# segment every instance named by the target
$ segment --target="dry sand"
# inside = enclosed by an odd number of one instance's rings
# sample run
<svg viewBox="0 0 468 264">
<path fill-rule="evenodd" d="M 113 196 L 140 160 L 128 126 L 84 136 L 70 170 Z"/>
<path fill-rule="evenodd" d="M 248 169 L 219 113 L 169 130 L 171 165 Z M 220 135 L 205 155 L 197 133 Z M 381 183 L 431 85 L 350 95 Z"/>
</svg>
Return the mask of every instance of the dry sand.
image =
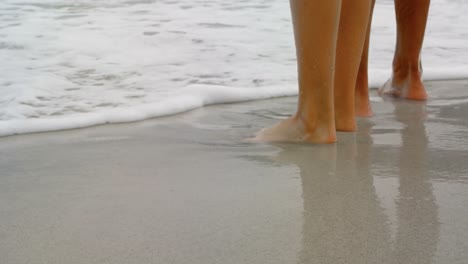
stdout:
<svg viewBox="0 0 468 264">
<path fill-rule="evenodd" d="M 339 133 L 339 143 L 326 146 L 310 145 L 245 143 L 242 139 L 294 112 L 296 97 L 208 107 L 176 116 L 129 124 L 101 126 L 86 129 L 0 138 L 0 264 L 40 263 L 57 264 L 131 263 L 222 264 L 259 263 L 357 263 L 435 263 L 466 264 L 468 258 L 468 81 L 440 81 L 427 83 L 432 99 L 426 103 L 381 99 L 373 95 L 375 118 L 359 119 L 359 131 L 355 133 Z"/>
</svg>

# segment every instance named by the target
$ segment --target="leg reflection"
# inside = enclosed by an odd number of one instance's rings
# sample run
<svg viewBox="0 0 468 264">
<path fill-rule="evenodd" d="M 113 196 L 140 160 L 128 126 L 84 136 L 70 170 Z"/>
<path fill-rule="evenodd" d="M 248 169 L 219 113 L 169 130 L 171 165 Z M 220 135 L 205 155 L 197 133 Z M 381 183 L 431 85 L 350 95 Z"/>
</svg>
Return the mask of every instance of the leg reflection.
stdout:
<svg viewBox="0 0 468 264">
<path fill-rule="evenodd" d="M 424 124 L 425 114 L 425 102 L 396 102 L 395 107 L 395 111 L 396 119 L 406 126 L 402 131 L 402 146 L 400 151 L 399 168 L 399 196 L 397 200 L 397 215 L 398 227 L 396 237 L 395 259 L 400 263 L 416 263 L 427 264 L 431 263 L 437 248 L 439 232 L 438 209 L 427 168 L 428 139 L 427 138 Z"/>
<path fill-rule="evenodd" d="M 280 158 L 296 164 L 300 168 L 303 190 L 304 211 L 303 234 L 303 247 L 300 254 L 300 263 L 388 263 L 387 257 L 392 255 L 388 247 L 390 236 L 386 218 L 380 205 L 373 184 L 373 179 L 370 173 L 369 159 L 371 155 L 372 143 L 364 128 L 356 135 L 349 135 L 350 138 L 335 146 L 284 146 Z"/>
</svg>

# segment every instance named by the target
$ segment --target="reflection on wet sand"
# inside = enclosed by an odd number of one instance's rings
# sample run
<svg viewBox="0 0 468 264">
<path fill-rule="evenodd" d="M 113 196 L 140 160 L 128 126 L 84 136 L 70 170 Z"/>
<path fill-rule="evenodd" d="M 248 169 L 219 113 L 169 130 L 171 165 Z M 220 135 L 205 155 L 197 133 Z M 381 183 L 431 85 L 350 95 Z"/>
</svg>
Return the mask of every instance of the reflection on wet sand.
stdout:
<svg viewBox="0 0 468 264">
<path fill-rule="evenodd" d="M 426 164 L 427 142 L 424 123 L 424 103 L 416 106 L 395 102 L 395 118 L 404 125 L 401 134 L 403 145 L 398 149 L 399 156 L 394 163 L 399 173 L 399 193 L 396 203 L 397 219 L 395 224 L 397 228 L 396 235 L 392 237 L 389 225 L 390 219 L 386 216 L 374 187 L 373 164 L 390 159 L 389 155 L 375 155 L 371 135 L 372 123 L 363 119 L 358 133 L 343 135 L 339 143 L 331 146 L 279 145 L 282 149 L 277 158 L 283 162 L 295 164 L 300 170 L 304 203 L 302 248 L 299 259 L 300 263 L 431 263 L 437 248 L 439 231 L 438 210 Z M 386 154 L 390 149 L 378 152 Z M 389 178 L 396 175 L 384 175 Z M 419 117 L 416 122 L 415 114 Z"/>
<path fill-rule="evenodd" d="M 395 102 L 395 119 L 405 125 L 401 133 L 403 143 L 400 150 L 399 161 L 399 195 L 396 202 L 397 206 L 397 229 L 394 254 L 396 263 L 416 263 L 427 264 L 432 263 L 433 258 L 437 249 L 440 225 L 438 221 L 438 208 L 430 179 L 428 168 L 428 140 L 425 128 L 426 106 L 425 102 Z"/>
<path fill-rule="evenodd" d="M 370 162 L 372 143 L 369 133 L 360 135 L 349 134 L 347 139 L 342 141 L 335 146 L 283 146 L 283 150 L 280 154 L 280 158 L 296 164 L 300 169 L 303 189 L 304 211 L 303 236 L 303 247 L 300 253 L 299 263 L 368 263 L 368 260 L 373 260 L 377 263 L 386 263 L 390 255 L 390 248 L 384 245 L 390 244 L 390 236 L 386 218 L 381 207 L 373 185 L 373 179 L 370 173 Z"/>
</svg>

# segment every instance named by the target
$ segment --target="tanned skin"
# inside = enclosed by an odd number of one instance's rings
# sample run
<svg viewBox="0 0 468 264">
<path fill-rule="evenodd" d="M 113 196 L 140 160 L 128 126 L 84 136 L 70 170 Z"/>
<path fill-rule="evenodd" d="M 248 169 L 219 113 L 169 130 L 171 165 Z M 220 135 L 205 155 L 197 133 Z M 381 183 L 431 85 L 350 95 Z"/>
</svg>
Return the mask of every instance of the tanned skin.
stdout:
<svg viewBox="0 0 468 264">
<path fill-rule="evenodd" d="M 282 121 L 270 128 L 262 130 L 256 137 L 258 141 L 329 143 L 336 142 L 336 131 L 353 131 L 357 129 L 355 116 L 371 116 L 372 112 L 369 100 L 368 81 L 368 53 L 372 12 L 376 0 L 290 0 L 295 34 L 298 65 L 299 87 L 299 97 L 297 113 L 292 117 Z M 415 100 L 424 100 L 428 97 L 421 79 L 422 70 L 420 57 L 428 15 L 430 0 L 395 0 L 395 10 L 397 22 L 397 41 L 393 64 L 393 74 L 390 80 L 379 90 L 379 94 Z"/>
<path fill-rule="evenodd" d="M 395 10 L 397 25 L 397 35 L 396 48 L 393 61 L 393 72 L 392 76 L 383 87 L 379 88 L 379 94 L 382 95 L 415 100 L 427 100 L 427 94 L 421 79 L 422 75 L 421 53 L 430 5 L 430 0 L 395 0 Z M 356 98 L 355 103 L 356 115 L 364 117 L 373 115 L 370 106 L 368 92 L 368 53 L 371 21 L 369 23 L 367 36 L 356 85 Z M 373 10 L 373 2 L 371 11 Z"/>
<path fill-rule="evenodd" d="M 259 132 L 255 140 L 274 142 L 294 142 L 331 143 L 336 141 L 336 130 L 351 131 L 356 130 L 355 114 L 354 89 L 366 37 L 366 31 L 370 14 L 371 0 L 290 0 L 295 36 L 298 66 L 299 90 L 299 96 L 297 113 L 293 116 L 280 122 L 272 127 Z"/>
</svg>

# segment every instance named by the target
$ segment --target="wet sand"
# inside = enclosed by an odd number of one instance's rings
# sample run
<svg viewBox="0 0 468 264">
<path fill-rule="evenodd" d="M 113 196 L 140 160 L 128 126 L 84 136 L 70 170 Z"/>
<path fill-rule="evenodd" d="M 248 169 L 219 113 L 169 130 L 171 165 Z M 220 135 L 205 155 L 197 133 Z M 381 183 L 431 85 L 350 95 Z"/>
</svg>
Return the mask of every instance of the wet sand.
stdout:
<svg viewBox="0 0 468 264">
<path fill-rule="evenodd" d="M 309 145 L 245 143 L 242 139 L 294 112 L 296 97 L 208 107 L 175 116 L 129 124 L 101 126 L 86 129 L 0 138 L 0 264 L 34 263 L 162 263 L 190 264 L 229 263 L 413 263 L 468 263 L 468 81 L 432 81 L 427 84 L 431 100 L 427 102 L 411 102 L 396 100 L 382 100 L 373 94 L 374 118 L 359 120 L 357 133 L 339 133 L 339 143 L 327 146 Z"/>
</svg>

